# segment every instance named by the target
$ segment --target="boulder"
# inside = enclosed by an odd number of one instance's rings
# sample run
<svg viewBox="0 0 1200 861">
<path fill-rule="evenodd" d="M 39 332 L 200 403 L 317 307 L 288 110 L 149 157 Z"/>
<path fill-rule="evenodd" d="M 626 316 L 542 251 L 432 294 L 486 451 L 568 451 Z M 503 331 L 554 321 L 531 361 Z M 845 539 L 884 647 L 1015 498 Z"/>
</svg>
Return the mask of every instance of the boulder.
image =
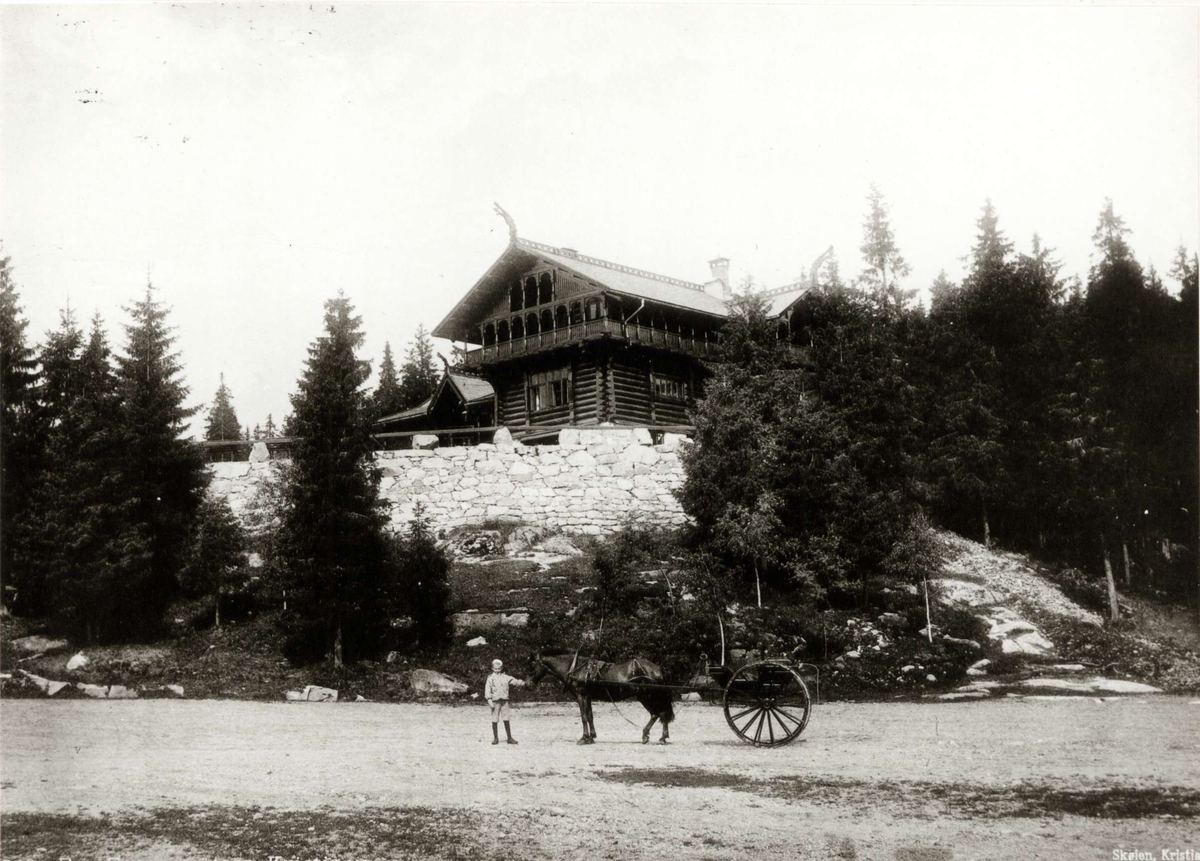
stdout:
<svg viewBox="0 0 1200 861">
<path fill-rule="evenodd" d="M 559 446 L 572 446 L 579 445 L 581 440 L 581 435 L 579 429 L 569 428 L 565 428 L 559 432 Z"/>
<path fill-rule="evenodd" d="M 468 556 L 487 555 L 498 553 L 503 546 L 501 534 L 498 530 L 483 530 L 464 537 L 455 548 L 457 553 Z"/>
<path fill-rule="evenodd" d="M 312 685 L 307 685 L 302 692 L 302 700 L 309 702 L 336 702 L 338 698 L 338 693 L 336 690 L 324 687 Z"/>
<path fill-rule="evenodd" d="M 684 694 L 681 698 L 682 701 L 687 702 L 697 702 L 701 700 L 701 695 L 696 692 L 690 692 Z"/>
<path fill-rule="evenodd" d="M 484 637 L 480 636 L 467 641 L 465 646 L 472 648 L 487 645 L 487 641 Z"/>
<path fill-rule="evenodd" d="M 663 445 L 666 451 L 675 451 L 684 446 L 691 444 L 692 440 L 686 435 L 667 432 L 663 437 Z"/>
<path fill-rule="evenodd" d="M 302 701 L 303 697 L 303 693 L 300 691 L 293 690 L 285 692 L 285 699 L 291 702 Z"/>
<path fill-rule="evenodd" d="M 107 695 L 107 699 L 138 699 L 138 692 L 123 685 L 114 684 L 108 688 Z"/>
<path fill-rule="evenodd" d="M 106 698 L 108 694 L 108 689 L 102 686 L 91 684 L 86 684 L 80 683 L 75 686 L 79 690 L 86 696 L 93 698 Z"/>
<path fill-rule="evenodd" d="M 1148 685 L 1125 680 L 1116 680 L 1097 678 L 1092 680 L 1096 690 L 1111 693 L 1161 693 L 1162 689 Z"/>
<path fill-rule="evenodd" d="M 74 671 L 86 667 L 90 660 L 81 652 L 71 657 L 66 664 L 66 671 Z"/>
<path fill-rule="evenodd" d="M 51 698 L 64 688 L 68 686 L 68 683 L 64 682 L 50 680 L 27 672 L 22 671 L 24 676 L 34 685 L 40 690 Z"/>
<path fill-rule="evenodd" d="M 438 448 L 439 444 L 439 440 L 436 434 L 415 434 L 412 439 L 412 445 L 413 449 L 424 450 L 430 450 Z"/>
<path fill-rule="evenodd" d="M 513 613 L 501 614 L 500 619 L 500 625 L 510 627 L 525 627 L 528 625 L 530 616 L 529 612 L 515 612 Z"/>
<path fill-rule="evenodd" d="M 20 653 L 26 655 L 44 654 L 69 649 L 69 642 L 61 639 L 53 639 L 38 635 L 33 635 L 12 640 L 10 645 Z"/>
<path fill-rule="evenodd" d="M 1011 621 L 994 624 L 989 632 L 988 636 L 992 639 L 1000 639 L 1014 633 L 1031 632 L 1037 632 L 1036 626 L 1024 620 Z"/>
<path fill-rule="evenodd" d="M 438 672 L 424 669 L 414 669 L 411 675 L 410 684 L 415 693 L 422 694 L 464 694 L 468 692 L 468 686 L 452 679 Z"/>
<path fill-rule="evenodd" d="M 390 651 L 386 657 L 386 663 L 391 664 L 396 663 L 402 657 L 400 652 L 396 651 Z"/>
<path fill-rule="evenodd" d="M 1025 633 L 1015 638 L 1020 650 L 1024 653 L 1034 655 L 1043 655 L 1052 650 L 1054 647 L 1053 643 L 1035 631 L 1033 632 Z"/>
<path fill-rule="evenodd" d="M 513 438 L 509 430 L 505 427 L 502 427 L 494 432 L 492 443 L 495 445 L 513 445 Z"/>
<path fill-rule="evenodd" d="M 250 463 L 262 463 L 270 460 L 270 453 L 268 447 L 264 441 L 258 441 L 254 443 L 248 458 Z"/>
<path fill-rule="evenodd" d="M 162 689 L 170 693 L 177 698 L 183 698 L 185 695 L 185 690 L 181 685 L 173 684 L 167 684 L 169 685 L 164 685 Z"/>
</svg>

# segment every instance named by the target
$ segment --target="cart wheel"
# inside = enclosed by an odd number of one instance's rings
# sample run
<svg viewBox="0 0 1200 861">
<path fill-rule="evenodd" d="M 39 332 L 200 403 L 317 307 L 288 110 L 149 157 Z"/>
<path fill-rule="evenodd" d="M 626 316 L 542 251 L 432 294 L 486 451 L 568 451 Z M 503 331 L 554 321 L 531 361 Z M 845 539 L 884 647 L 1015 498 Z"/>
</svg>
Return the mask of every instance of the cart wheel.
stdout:
<svg viewBox="0 0 1200 861">
<path fill-rule="evenodd" d="M 796 670 L 782 663 L 767 661 L 747 665 L 736 671 L 726 687 L 724 698 L 724 710 L 729 727 L 741 738 L 752 745 L 769 747 L 780 746 L 794 741 L 804 729 L 810 716 L 811 701 L 806 686 Z"/>
</svg>

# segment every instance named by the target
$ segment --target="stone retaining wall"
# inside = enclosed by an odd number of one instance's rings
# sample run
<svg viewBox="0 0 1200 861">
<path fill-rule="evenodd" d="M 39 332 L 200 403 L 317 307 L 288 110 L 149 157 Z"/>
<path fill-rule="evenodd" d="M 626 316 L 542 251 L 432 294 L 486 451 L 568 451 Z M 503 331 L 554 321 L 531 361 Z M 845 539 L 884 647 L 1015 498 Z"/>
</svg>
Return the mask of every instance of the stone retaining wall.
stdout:
<svg viewBox="0 0 1200 861">
<path fill-rule="evenodd" d="M 661 445 L 652 445 L 649 432 L 641 428 L 563 429 L 558 446 L 531 446 L 501 442 L 476 446 L 377 452 L 377 461 L 384 473 L 379 492 L 390 504 L 392 529 L 402 529 L 412 516 L 415 505 L 421 501 L 437 529 L 474 524 L 493 519 L 511 520 L 578 533 L 597 534 L 612 532 L 628 517 L 656 525 L 675 526 L 686 519 L 672 492 L 684 482 L 678 450 L 690 442 L 684 437 L 668 433 Z M 271 469 L 270 461 L 213 463 L 212 492 L 225 496 L 236 514 L 242 515 Z"/>
</svg>

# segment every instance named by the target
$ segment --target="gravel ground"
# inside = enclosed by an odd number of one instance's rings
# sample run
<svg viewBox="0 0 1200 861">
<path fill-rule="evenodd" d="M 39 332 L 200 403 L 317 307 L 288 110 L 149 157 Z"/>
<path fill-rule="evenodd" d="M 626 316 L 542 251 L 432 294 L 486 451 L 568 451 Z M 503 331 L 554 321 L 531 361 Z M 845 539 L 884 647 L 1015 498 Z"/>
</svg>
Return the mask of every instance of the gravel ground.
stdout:
<svg viewBox="0 0 1200 861">
<path fill-rule="evenodd" d="M 46 846 L 73 858 L 230 857 L 328 857 L 676 858 L 879 858 L 924 861 L 999 857 L 1109 859 L 1115 850 L 1200 849 L 1200 706 L 1183 697 L 1099 701 L 1087 697 L 946 704 L 832 704 L 818 706 L 802 741 L 782 749 L 755 749 L 735 739 L 716 706 L 681 705 L 670 746 L 640 745 L 639 732 L 608 704 L 596 706 L 599 743 L 577 747 L 578 717 L 564 705 L 532 704 L 515 707 L 513 723 L 520 745 L 491 747 L 487 710 L 478 706 L 262 703 L 219 701 L 4 701 L 0 793 L 4 816 L 3 857 L 53 857 Z M 414 814 L 418 807 L 461 834 L 419 844 L 371 834 L 391 820 L 403 835 L 425 834 Z M 324 834 L 329 815 L 341 822 L 341 843 L 263 846 L 274 834 Z M 242 822 L 213 850 L 215 835 L 195 831 L 195 816 Z M 183 813 L 191 828 L 163 826 L 164 817 Z M 101 815 L 118 818 L 104 828 L 87 825 Z M 640 724 L 644 715 L 634 704 L 622 712 Z M 295 831 L 268 831 L 286 818 Z"/>
</svg>

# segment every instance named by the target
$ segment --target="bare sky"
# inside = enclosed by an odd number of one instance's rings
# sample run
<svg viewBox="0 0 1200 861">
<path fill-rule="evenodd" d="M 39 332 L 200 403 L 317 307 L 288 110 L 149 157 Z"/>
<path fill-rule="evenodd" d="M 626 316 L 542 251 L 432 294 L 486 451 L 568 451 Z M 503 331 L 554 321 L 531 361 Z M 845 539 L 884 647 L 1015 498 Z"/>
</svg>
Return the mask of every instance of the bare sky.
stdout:
<svg viewBox="0 0 1200 861">
<path fill-rule="evenodd" d="M 377 361 L 386 339 L 400 355 L 418 322 L 433 327 L 501 251 L 508 233 L 490 207 L 497 200 L 514 215 L 522 236 L 681 278 L 703 281 L 710 257 L 731 256 L 734 273 L 778 286 L 794 279 L 831 243 L 846 277 L 857 274 L 867 186 L 876 181 L 890 202 L 897 241 L 914 269 L 907 285 L 925 289 L 942 267 L 957 279 L 983 198 L 991 195 L 1008 236 L 1024 251 L 1036 230 L 1074 273 L 1086 279 L 1092 231 L 1106 195 L 1128 223 L 1138 258 L 1165 273 L 1178 244 L 1196 248 L 1198 224 L 1198 17 L 1189 7 L 883 7 L 748 5 L 325 4 L 0 6 L 0 238 L 13 263 L 33 338 L 40 341 L 68 300 L 84 320 L 98 309 L 118 345 L 124 305 L 141 292 L 149 273 L 172 313 L 194 403 L 210 403 L 223 371 L 243 425 L 282 417 L 328 298 L 345 289 L 364 318 L 367 356 Z"/>
</svg>

